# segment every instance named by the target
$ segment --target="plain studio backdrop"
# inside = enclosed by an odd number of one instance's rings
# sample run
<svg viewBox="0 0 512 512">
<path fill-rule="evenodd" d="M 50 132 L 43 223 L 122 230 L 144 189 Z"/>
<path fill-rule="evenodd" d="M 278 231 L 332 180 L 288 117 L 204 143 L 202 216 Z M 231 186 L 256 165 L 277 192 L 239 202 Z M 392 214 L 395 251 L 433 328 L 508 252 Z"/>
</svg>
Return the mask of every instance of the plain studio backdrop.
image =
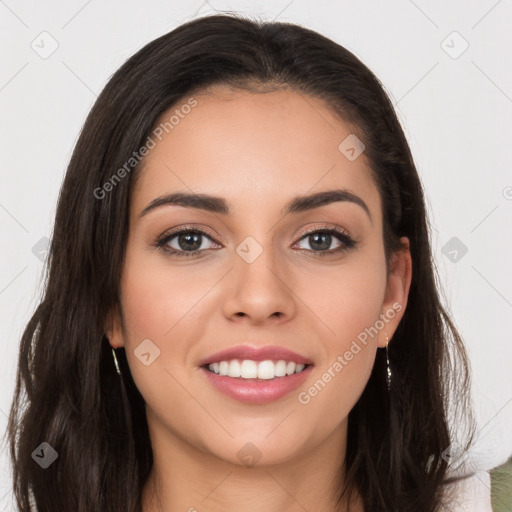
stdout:
<svg viewBox="0 0 512 512">
<path fill-rule="evenodd" d="M 71 153 L 85 118 L 105 83 L 126 59 L 150 41 L 190 19 L 217 12 L 235 11 L 248 16 L 301 24 L 337 41 L 354 53 L 379 77 L 392 99 L 407 136 L 424 186 L 432 225 L 433 249 L 445 294 L 445 301 L 467 345 L 473 372 L 473 397 L 478 424 L 476 444 L 469 455 L 476 470 L 487 470 L 505 461 L 512 453 L 512 270 L 512 221 L 512 58 L 512 4 L 505 0 L 454 1 L 398 0 L 383 2 L 277 0 L 273 2 L 206 0 L 172 2 L 164 0 L 150 2 L 85 0 L 36 2 L 8 0 L 0 2 L 1 66 L 0 83 L 1 121 L 0 126 L 1 161 L 0 216 L 1 244 L 0 303 L 1 309 L 0 426 L 4 432 L 14 387 L 19 338 L 39 298 L 47 240 L 51 233 L 58 193 Z M 9 461 L 4 447 L 0 459 L 0 510 L 8 510 L 11 503 Z"/>
</svg>

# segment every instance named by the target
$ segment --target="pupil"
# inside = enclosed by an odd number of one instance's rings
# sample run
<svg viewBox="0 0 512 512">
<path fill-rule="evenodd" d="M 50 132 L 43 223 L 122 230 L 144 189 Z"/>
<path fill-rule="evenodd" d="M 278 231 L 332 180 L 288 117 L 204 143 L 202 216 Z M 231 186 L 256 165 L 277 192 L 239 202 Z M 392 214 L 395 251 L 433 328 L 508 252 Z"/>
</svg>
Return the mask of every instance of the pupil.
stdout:
<svg viewBox="0 0 512 512">
<path fill-rule="evenodd" d="M 199 249 L 201 245 L 200 241 L 201 235 L 197 233 L 187 233 L 179 236 L 179 245 L 185 250 L 189 250 L 193 251 Z M 317 233 L 309 236 L 310 244 L 313 249 L 322 250 L 328 250 L 331 244 L 331 235 L 326 233 L 322 234 Z"/>
<path fill-rule="evenodd" d="M 316 234 L 310 235 L 310 244 L 313 249 L 326 250 L 328 250 L 330 246 L 331 242 L 331 235 L 326 233 L 322 234 Z M 323 242 L 318 242 L 319 239 L 322 239 Z M 314 246 L 317 245 L 317 247 Z"/>
<path fill-rule="evenodd" d="M 178 240 L 179 246 L 185 250 L 189 250 L 193 251 L 198 249 L 201 245 L 200 241 L 201 235 L 196 233 L 188 233 L 180 235 Z M 187 247 L 187 244 L 192 244 L 192 247 Z"/>
</svg>

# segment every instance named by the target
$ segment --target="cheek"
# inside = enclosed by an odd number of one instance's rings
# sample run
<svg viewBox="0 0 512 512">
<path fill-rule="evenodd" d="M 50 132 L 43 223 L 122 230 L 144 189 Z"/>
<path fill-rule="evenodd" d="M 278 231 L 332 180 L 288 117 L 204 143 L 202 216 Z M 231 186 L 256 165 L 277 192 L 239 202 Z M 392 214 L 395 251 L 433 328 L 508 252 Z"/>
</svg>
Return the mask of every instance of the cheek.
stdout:
<svg viewBox="0 0 512 512">
<path fill-rule="evenodd" d="M 304 291 L 310 298 L 312 308 L 327 328 L 329 335 L 325 338 L 330 351 L 343 348 L 345 344 L 376 323 L 382 311 L 382 306 L 385 295 L 386 283 L 386 272 L 384 258 L 378 256 L 379 252 L 366 251 L 353 254 L 346 263 L 340 266 L 311 274 L 311 278 L 304 281 Z"/>
<path fill-rule="evenodd" d="M 209 281 L 169 267 L 164 263 L 148 264 L 149 257 L 128 253 L 121 284 L 124 344 L 131 373 L 137 387 L 147 402 L 158 401 L 176 384 L 165 369 L 171 369 L 173 374 L 186 371 L 186 357 L 189 343 L 186 339 L 194 337 L 193 329 L 198 329 L 201 310 L 197 303 L 204 293 L 203 288 L 211 285 Z M 185 375 L 176 375 L 181 383 L 185 379 Z"/>
<path fill-rule="evenodd" d="M 314 310 L 326 328 L 322 328 L 322 352 L 321 363 L 316 369 L 312 385 L 301 389 L 298 400 L 312 416 L 325 417 L 324 427 L 330 424 L 333 428 L 340 418 L 346 417 L 358 399 L 367 383 L 373 367 L 377 346 L 377 340 L 385 328 L 380 320 L 381 309 L 385 293 L 386 277 L 384 260 L 370 254 L 369 256 L 361 255 L 355 260 L 327 276 L 322 277 L 315 282 L 320 286 L 315 287 L 311 299 L 314 304 Z"/>
<path fill-rule="evenodd" d="M 151 339 L 158 343 L 169 342 L 185 323 L 193 323 L 200 314 L 201 308 L 198 303 L 204 294 L 215 283 L 211 273 L 207 274 L 194 271 L 189 267 L 181 267 L 173 266 L 166 261 L 164 257 L 149 256 L 141 250 L 127 251 L 128 256 L 126 262 L 121 284 L 122 306 L 127 333 L 127 340 L 131 345 L 145 338 Z"/>
</svg>

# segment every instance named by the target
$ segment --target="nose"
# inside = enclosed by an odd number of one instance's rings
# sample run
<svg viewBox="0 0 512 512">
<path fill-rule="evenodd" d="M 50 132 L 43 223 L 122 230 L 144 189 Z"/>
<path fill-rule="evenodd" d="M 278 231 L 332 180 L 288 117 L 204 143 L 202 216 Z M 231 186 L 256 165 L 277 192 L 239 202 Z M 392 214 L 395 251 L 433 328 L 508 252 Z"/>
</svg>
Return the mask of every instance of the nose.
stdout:
<svg viewBox="0 0 512 512">
<path fill-rule="evenodd" d="M 297 306 L 296 297 L 293 291 L 294 283 L 294 277 L 291 270 L 285 268 L 284 262 L 277 263 L 275 255 L 271 247 L 245 246 L 241 244 L 234 259 L 234 265 L 228 276 L 227 288 L 223 305 L 224 316 L 232 321 L 247 321 L 255 325 L 260 325 L 270 321 L 282 323 L 290 320 L 296 313 Z M 253 260 L 242 251 L 249 247 L 250 252 L 256 249 L 262 252 Z"/>
</svg>

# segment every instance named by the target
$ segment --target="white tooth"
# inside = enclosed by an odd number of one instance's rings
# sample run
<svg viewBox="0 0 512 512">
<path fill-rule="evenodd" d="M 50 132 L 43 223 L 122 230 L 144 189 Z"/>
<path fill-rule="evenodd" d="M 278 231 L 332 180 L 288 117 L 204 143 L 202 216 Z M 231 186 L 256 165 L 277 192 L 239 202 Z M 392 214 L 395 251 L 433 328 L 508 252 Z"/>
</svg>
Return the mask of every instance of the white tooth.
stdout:
<svg viewBox="0 0 512 512">
<path fill-rule="evenodd" d="M 259 379 L 273 379 L 275 376 L 275 368 L 274 364 L 272 360 L 264 360 L 266 361 L 261 361 L 258 365 L 258 371 L 257 375 Z"/>
<path fill-rule="evenodd" d="M 295 371 L 296 367 L 296 363 L 294 362 L 288 362 L 287 364 L 286 373 L 287 375 L 291 375 L 296 372 Z"/>
<path fill-rule="evenodd" d="M 231 360 L 229 364 L 229 369 L 227 374 L 230 378 L 231 377 L 237 378 L 241 376 L 241 369 L 240 362 L 237 360 Z"/>
<path fill-rule="evenodd" d="M 244 378 L 257 378 L 258 370 L 258 368 L 256 362 L 251 360 L 243 360 L 241 364 L 241 377 Z"/>
<path fill-rule="evenodd" d="M 276 377 L 282 377 L 303 371 L 306 365 L 293 362 L 287 362 L 284 360 L 273 361 L 267 360 L 259 362 L 251 360 L 245 360 L 241 361 L 236 359 L 210 363 L 208 366 L 209 370 L 222 376 L 228 376 L 234 378 L 242 378 L 251 379 L 256 378 L 264 380 L 274 379 Z"/>
<path fill-rule="evenodd" d="M 219 375 L 223 375 L 224 376 L 228 374 L 229 366 L 229 362 L 227 361 L 221 361 L 219 364 Z"/>
<path fill-rule="evenodd" d="M 276 377 L 282 377 L 286 375 L 286 370 L 287 366 L 286 361 L 282 360 L 280 360 L 276 363 L 275 368 L 275 373 Z"/>
</svg>

